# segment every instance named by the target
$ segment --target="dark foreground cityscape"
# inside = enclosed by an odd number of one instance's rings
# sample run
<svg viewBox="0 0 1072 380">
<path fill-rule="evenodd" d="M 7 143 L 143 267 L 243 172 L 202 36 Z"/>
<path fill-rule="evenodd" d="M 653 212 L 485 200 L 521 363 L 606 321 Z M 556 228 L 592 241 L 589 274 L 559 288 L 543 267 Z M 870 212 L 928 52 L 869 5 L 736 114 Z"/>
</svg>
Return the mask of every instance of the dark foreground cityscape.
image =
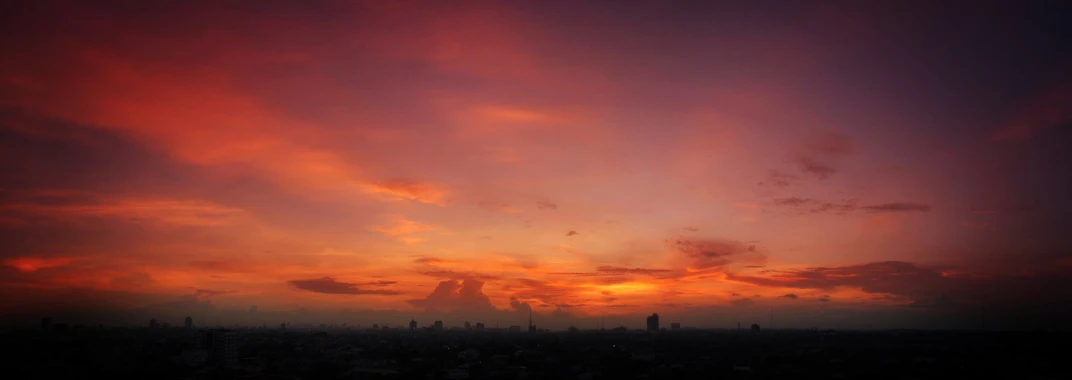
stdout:
<svg viewBox="0 0 1072 380">
<path fill-rule="evenodd" d="M 292 379 L 810 379 L 966 379 L 977 378 L 1044 379 L 1072 379 L 1072 368 L 1067 363 L 1070 334 L 1050 332 L 944 332 L 910 331 L 764 330 L 756 324 L 742 329 L 713 330 L 683 329 L 678 323 L 662 329 L 649 317 L 647 330 L 614 329 L 553 331 L 515 326 L 501 329 L 466 323 L 465 327 L 444 328 L 441 320 L 421 329 L 414 320 L 407 327 L 318 325 L 241 328 L 199 328 L 188 319 L 184 327 L 172 327 L 152 321 L 148 327 L 69 326 L 43 318 L 41 328 L 2 329 L 4 368 L 13 378 Z"/>
</svg>

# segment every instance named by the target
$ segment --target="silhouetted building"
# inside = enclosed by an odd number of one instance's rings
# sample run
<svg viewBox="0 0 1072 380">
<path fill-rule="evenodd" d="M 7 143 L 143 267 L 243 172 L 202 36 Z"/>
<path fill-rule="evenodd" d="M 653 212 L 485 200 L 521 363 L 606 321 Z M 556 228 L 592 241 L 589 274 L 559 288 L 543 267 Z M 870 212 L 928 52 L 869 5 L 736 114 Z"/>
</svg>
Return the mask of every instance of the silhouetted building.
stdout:
<svg viewBox="0 0 1072 380">
<path fill-rule="evenodd" d="M 434 323 L 434 328 L 437 330 L 442 330 L 443 328 L 443 322 L 440 320 L 436 320 Z"/>
<path fill-rule="evenodd" d="M 681 324 L 676 322 L 675 322 L 671 324 L 671 330 L 678 330 L 681 328 Z"/>
<path fill-rule="evenodd" d="M 577 327 L 573 326 L 569 326 L 568 330 L 566 330 L 570 333 L 578 333 L 579 331 L 579 329 Z"/>
<path fill-rule="evenodd" d="M 475 328 L 479 330 L 483 330 L 485 328 L 485 324 L 481 322 L 477 322 L 479 323 L 476 323 Z"/>
<path fill-rule="evenodd" d="M 509 332 L 518 332 L 518 333 L 522 331 L 521 328 L 521 326 L 515 325 L 509 327 Z"/>
<path fill-rule="evenodd" d="M 184 326 L 186 329 L 190 329 L 193 328 L 193 322 L 192 317 L 188 316 L 187 316 L 184 321 Z"/>
<path fill-rule="evenodd" d="M 44 331 L 49 331 L 51 328 L 51 318 L 47 317 L 45 317 L 41 319 L 41 329 Z"/>
<path fill-rule="evenodd" d="M 757 324 L 752 324 L 751 327 L 751 331 L 755 333 L 761 332 L 760 331 L 760 326 Z"/>
<path fill-rule="evenodd" d="M 535 333 L 537 330 L 535 325 L 533 324 L 532 319 L 532 313 L 530 308 L 529 315 L 528 326 L 528 330 L 526 330 L 530 333 Z"/>
<path fill-rule="evenodd" d="M 285 323 L 280 323 L 280 329 L 286 329 L 286 323 L 284 322 Z"/>
<path fill-rule="evenodd" d="M 159 324 L 156 319 L 151 319 L 149 322 L 149 327 L 154 329 L 159 327 Z"/>
<path fill-rule="evenodd" d="M 372 327 L 374 329 L 379 329 L 379 325 L 377 324 L 373 324 Z"/>
<path fill-rule="evenodd" d="M 410 330 L 416 330 L 418 325 L 417 321 L 411 319 L 410 323 L 409 321 L 409 326 Z"/>
<path fill-rule="evenodd" d="M 657 313 L 653 313 L 651 316 L 647 317 L 646 322 L 648 332 L 649 331 L 654 332 L 659 330 L 659 317 Z"/>
<path fill-rule="evenodd" d="M 224 363 L 237 363 L 238 359 L 238 333 L 233 331 L 221 330 L 203 330 L 199 332 L 198 348 L 208 351 L 210 359 L 216 361 Z"/>
<path fill-rule="evenodd" d="M 469 321 L 465 321 L 464 324 L 464 328 L 467 330 L 471 329 L 472 327 Z"/>
</svg>

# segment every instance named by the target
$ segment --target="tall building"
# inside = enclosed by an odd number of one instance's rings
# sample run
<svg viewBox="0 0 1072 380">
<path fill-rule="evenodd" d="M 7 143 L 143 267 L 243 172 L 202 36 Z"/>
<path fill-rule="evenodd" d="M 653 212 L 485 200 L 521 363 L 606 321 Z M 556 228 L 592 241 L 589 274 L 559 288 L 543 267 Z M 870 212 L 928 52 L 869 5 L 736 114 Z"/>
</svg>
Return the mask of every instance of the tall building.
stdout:
<svg viewBox="0 0 1072 380">
<path fill-rule="evenodd" d="M 531 308 L 529 312 L 528 331 L 530 333 L 535 333 L 537 330 L 536 326 L 533 324 L 532 319 L 532 315 Z"/>
<path fill-rule="evenodd" d="M 477 322 L 479 323 L 476 323 L 475 328 L 479 330 L 483 330 L 485 328 L 485 324 L 481 322 Z"/>
<path fill-rule="evenodd" d="M 417 328 L 418 323 L 411 317 L 411 321 L 409 322 L 409 326 L 410 330 L 416 330 Z"/>
<path fill-rule="evenodd" d="M 193 328 L 193 322 L 192 317 L 188 316 L 187 316 L 184 321 L 184 326 L 186 329 L 190 329 Z"/>
<path fill-rule="evenodd" d="M 159 326 L 159 324 L 156 319 L 151 319 L 149 322 L 149 327 L 152 328 L 158 328 Z"/>
<path fill-rule="evenodd" d="M 654 332 L 659 330 L 659 317 L 657 313 L 653 313 L 651 316 L 647 317 L 646 322 L 648 332 L 649 331 Z"/>
<path fill-rule="evenodd" d="M 671 329 L 674 330 L 678 330 L 681 328 L 681 324 L 676 322 L 675 322 L 671 324 Z"/>
<path fill-rule="evenodd" d="M 226 363 L 237 363 L 238 359 L 238 333 L 233 331 L 221 330 L 203 330 L 199 332 L 198 348 L 208 351 L 210 360 Z"/>
<path fill-rule="evenodd" d="M 753 333 L 757 333 L 760 332 L 760 326 L 757 324 L 752 324 L 751 326 L 751 330 Z"/>
<path fill-rule="evenodd" d="M 45 317 L 41 319 L 41 327 L 43 331 L 49 331 L 51 328 L 51 318 L 47 317 Z"/>
<path fill-rule="evenodd" d="M 465 321 L 464 324 L 464 328 L 467 330 L 471 329 L 472 327 L 469 321 Z"/>
<path fill-rule="evenodd" d="M 443 328 L 443 322 L 440 320 L 436 320 L 434 323 L 434 328 L 437 330 L 442 330 Z"/>
</svg>

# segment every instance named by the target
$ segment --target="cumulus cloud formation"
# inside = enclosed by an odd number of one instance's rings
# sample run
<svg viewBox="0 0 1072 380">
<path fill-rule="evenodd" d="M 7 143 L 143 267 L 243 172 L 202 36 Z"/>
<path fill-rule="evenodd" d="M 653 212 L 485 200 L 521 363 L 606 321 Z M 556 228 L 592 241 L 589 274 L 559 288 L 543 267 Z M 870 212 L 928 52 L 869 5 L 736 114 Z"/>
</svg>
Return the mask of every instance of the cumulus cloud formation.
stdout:
<svg viewBox="0 0 1072 380">
<path fill-rule="evenodd" d="M 440 282 L 434 290 L 426 298 L 407 301 L 412 305 L 429 311 L 442 312 L 469 312 L 492 311 L 496 310 L 490 301 L 489 297 L 483 293 L 484 282 L 469 278 L 462 281 L 450 280 Z"/>
<path fill-rule="evenodd" d="M 288 281 L 290 285 L 298 289 L 319 293 L 330 294 L 369 295 L 395 295 L 401 293 L 388 289 L 362 289 L 358 286 L 382 286 L 391 285 L 395 283 L 394 281 L 380 281 L 364 283 L 350 283 L 338 281 L 331 277 L 324 277 L 315 279 L 294 280 Z"/>
<path fill-rule="evenodd" d="M 532 310 L 531 306 L 528 302 L 524 302 L 515 297 L 510 297 L 510 305 L 511 309 L 519 313 L 524 313 L 526 314 L 531 312 Z"/>
</svg>

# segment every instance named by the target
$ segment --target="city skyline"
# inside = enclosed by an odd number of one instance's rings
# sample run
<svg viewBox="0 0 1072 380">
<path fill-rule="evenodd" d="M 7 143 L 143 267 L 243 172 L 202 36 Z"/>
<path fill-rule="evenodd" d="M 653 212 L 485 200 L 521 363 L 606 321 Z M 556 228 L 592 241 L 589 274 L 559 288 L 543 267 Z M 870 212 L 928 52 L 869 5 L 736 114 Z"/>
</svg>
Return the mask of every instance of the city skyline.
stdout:
<svg viewBox="0 0 1072 380">
<path fill-rule="evenodd" d="M 776 6 L 731 2 L 638 3 L 317 1 L 300 5 L 283 2 L 121 2 L 33 1 L 3 6 L 0 41 L 13 54 L 0 62 L 0 298 L 7 307 L 0 324 L 108 323 L 144 326 L 150 319 L 180 327 L 188 315 L 199 325 L 377 324 L 403 328 L 410 320 L 427 321 L 549 328 L 644 327 L 648 314 L 690 329 L 776 324 L 778 328 L 1059 329 L 1072 315 L 1072 243 L 1064 235 L 1072 221 L 1072 154 L 1072 39 L 1059 16 L 1069 5 L 1036 1 L 1035 6 L 805 3 Z"/>
</svg>

